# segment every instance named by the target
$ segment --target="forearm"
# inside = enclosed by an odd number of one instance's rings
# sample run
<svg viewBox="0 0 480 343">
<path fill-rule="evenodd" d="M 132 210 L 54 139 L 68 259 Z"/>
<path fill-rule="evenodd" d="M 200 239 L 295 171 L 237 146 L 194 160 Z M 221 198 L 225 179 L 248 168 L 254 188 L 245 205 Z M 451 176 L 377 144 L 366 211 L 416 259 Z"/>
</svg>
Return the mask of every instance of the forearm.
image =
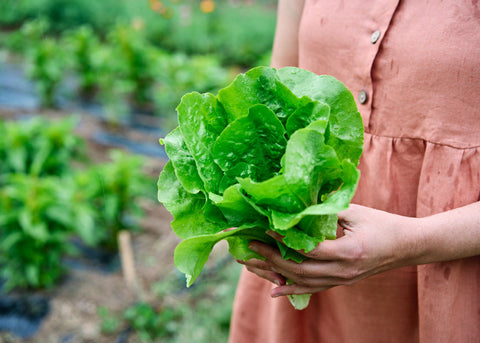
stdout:
<svg viewBox="0 0 480 343">
<path fill-rule="evenodd" d="M 303 9 L 304 0 L 279 0 L 277 13 L 277 22 L 272 57 L 271 66 L 277 68 L 288 66 L 298 66 L 298 33 L 300 21 Z"/>
<path fill-rule="evenodd" d="M 417 247 L 418 253 L 416 264 L 421 264 L 446 261 L 480 255 L 480 201 L 472 204 L 452 210 L 426 217 L 417 219 L 418 226 L 415 229 L 418 235 L 418 243 Z"/>
</svg>

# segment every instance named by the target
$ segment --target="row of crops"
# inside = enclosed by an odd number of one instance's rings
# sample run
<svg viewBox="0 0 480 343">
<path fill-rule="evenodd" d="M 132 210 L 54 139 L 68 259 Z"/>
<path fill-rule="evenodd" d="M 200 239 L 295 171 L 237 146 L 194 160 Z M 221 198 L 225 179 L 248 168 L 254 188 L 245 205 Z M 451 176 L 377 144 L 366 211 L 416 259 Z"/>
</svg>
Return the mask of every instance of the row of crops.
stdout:
<svg viewBox="0 0 480 343">
<path fill-rule="evenodd" d="M 5 281 L 4 290 L 49 288 L 57 285 L 66 270 L 63 261 L 64 256 L 78 254 L 74 242 L 79 239 L 84 245 L 114 252 L 118 251 L 117 234 L 122 230 L 136 230 L 142 211 L 137 204 L 141 197 L 154 197 L 152 186 L 154 181 L 142 172 L 143 161 L 141 157 L 127 154 L 117 150 L 111 150 L 111 161 L 101 164 L 92 164 L 86 155 L 84 141 L 73 133 L 75 122 L 72 118 L 48 124 L 45 119 L 36 118 L 31 120 L 19 122 L 0 122 L 0 194 L 0 251 L 1 277 Z"/>
<path fill-rule="evenodd" d="M 152 114 L 162 118 L 163 125 L 171 129 L 175 116 L 175 108 L 183 94 L 191 91 L 214 92 L 229 82 L 242 68 L 268 63 L 274 28 L 274 12 L 268 2 L 249 6 L 229 2 L 211 1 L 210 5 L 196 1 L 107 1 L 103 2 L 83 1 L 18 1 L 8 0 L 0 3 L 0 25 L 10 30 L 0 35 L 0 47 L 12 53 L 21 61 L 27 76 L 34 84 L 43 107 L 56 107 L 60 96 L 103 104 L 105 118 L 111 121 L 121 121 L 136 112 Z"/>
<path fill-rule="evenodd" d="M 139 235 L 143 234 L 140 222 L 145 213 L 140 203 L 155 200 L 155 179 L 145 174 L 145 158 L 118 150 L 110 150 L 110 160 L 100 164 L 94 163 L 88 158 L 86 142 L 73 131 L 78 122 L 72 117 L 52 122 L 39 117 L 18 121 L 0 121 L 0 224 L 0 280 L 3 293 L 29 294 L 56 290 L 72 272 L 75 265 L 65 261 L 80 261 L 91 258 L 91 250 L 110 258 L 101 262 L 101 269 L 119 271 L 113 262 L 118 261 L 118 236 L 120 232 L 130 232 Z M 184 279 L 177 272 L 166 275 L 150 286 L 148 300 L 140 299 L 126 307 L 119 313 L 115 313 L 102 303 L 96 304 L 102 333 L 108 337 L 135 333 L 141 342 L 161 341 L 178 342 L 188 341 L 209 342 L 213 337 L 220 338 L 228 333 L 231 303 L 239 266 L 231 266 L 227 269 L 216 268 L 216 272 L 205 285 L 184 293 Z M 30 333 L 20 328 L 16 333 L 31 339 Z"/>
</svg>

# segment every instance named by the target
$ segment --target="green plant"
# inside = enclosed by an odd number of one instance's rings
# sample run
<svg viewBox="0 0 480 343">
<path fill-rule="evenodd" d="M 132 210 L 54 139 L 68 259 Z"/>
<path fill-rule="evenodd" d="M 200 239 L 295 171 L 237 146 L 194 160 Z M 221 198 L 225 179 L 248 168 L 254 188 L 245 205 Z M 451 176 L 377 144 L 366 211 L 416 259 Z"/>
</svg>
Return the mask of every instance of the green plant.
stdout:
<svg viewBox="0 0 480 343">
<path fill-rule="evenodd" d="M 26 21 L 21 25 L 20 29 L 9 33 L 4 40 L 4 46 L 11 51 L 19 53 L 25 55 L 43 39 L 49 28 L 49 24 L 48 20 L 42 17 L 37 18 Z"/>
<path fill-rule="evenodd" d="M 256 65 L 264 55 L 270 53 L 272 46 L 276 20 L 276 12 L 270 8 L 260 4 L 247 6 L 229 6 L 224 3 L 218 9 L 217 15 L 222 20 L 213 20 L 214 30 L 217 37 L 215 44 L 215 51 L 222 51 L 219 55 L 223 63 L 229 65 L 239 65 L 247 67 Z"/>
<path fill-rule="evenodd" d="M 19 122 L 6 122 L 0 125 L 0 133 L 2 137 L 0 141 L 0 180 L 1 186 L 3 176 L 10 173 L 25 173 L 38 176 L 51 175 L 64 175 L 72 170 L 71 164 L 75 161 L 85 161 L 85 143 L 81 138 L 73 133 L 77 120 L 73 117 L 68 118 L 56 121 L 49 121 L 41 117 L 37 117 L 32 119 Z"/>
<path fill-rule="evenodd" d="M 118 57 L 115 50 L 109 43 L 101 43 L 94 53 L 95 57 L 95 63 L 98 68 L 96 73 L 98 84 L 98 91 L 95 98 L 103 105 L 105 113 L 104 116 L 108 124 L 116 125 L 126 119 L 130 113 L 130 110 L 127 98 L 132 91 L 131 82 L 123 77 L 121 71 L 124 67 Z"/>
<path fill-rule="evenodd" d="M 150 304 L 145 302 L 140 302 L 126 309 L 124 313 L 124 318 L 135 331 L 142 342 L 150 342 L 171 336 L 175 333 L 172 329 L 173 328 L 170 324 L 176 321 L 179 317 L 179 312 L 173 308 L 168 307 L 164 307 L 160 309 L 157 309 Z"/>
<path fill-rule="evenodd" d="M 119 327 L 121 323 L 121 320 L 111 313 L 111 312 L 107 307 L 103 306 L 99 306 L 97 309 L 97 314 L 99 315 L 101 322 L 101 331 L 107 334 L 111 334 L 115 332 Z"/>
<path fill-rule="evenodd" d="M 9 27 L 13 27 L 19 25 L 26 20 L 32 17 L 33 13 L 34 6 L 35 0 L 3 0 L 0 4 L 0 25 Z"/>
<path fill-rule="evenodd" d="M 142 172 L 143 158 L 112 150 L 110 162 L 94 166 L 73 164 L 78 161 L 85 161 L 82 148 L 84 143 L 73 131 L 77 120 L 70 118 L 52 122 L 39 118 L 18 122 L 0 122 L 0 188 L 0 265 L 7 288 L 24 287 L 40 288 L 53 286 L 64 271 L 61 261 L 63 254 L 73 252 L 69 239 L 77 234 L 86 244 L 116 251 L 117 247 L 117 235 L 120 230 L 135 230 L 142 212 L 138 202 L 139 197 L 155 198 L 151 186 L 154 182 Z"/>
<path fill-rule="evenodd" d="M 0 257 L 1 275 L 5 282 L 4 287 L 8 290 L 15 288 L 49 288 L 56 284 L 65 271 L 62 261 L 63 255 L 74 252 L 69 242 L 69 238 L 72 234 L 72 229 L 75 225 L 72 219 L 71 198 L 71 188 L 67 187 L 58 177 L 39 177 L 23 174 L 11 174 L 6 177 L 6 184 L 0 188 Z"/>
<path fill-rule="evenodd" d="M 191 285 L 202 270 L 214 245 L 224 239 L 228 241 L 231 253 L 236 259 L 245 260 L 260 256 L 248 249 L 248 242 L 254 239 L 278 246 L 283 258 L 301 262 L 306 258 L 298 250 L 309 252 L 325 239 L 335 239 L 337 227 L 337 212 L 347 208 L 354 194 L 359 177 L 357 166 L 363 147 L 363 124 L 352 95 L 341 82 L 330 76 L 319 76 L 307 71 L 294 67 L 280 69 L 257 67 L 237 77 L 231 85 L 219 91 L 218 95 L 194 93 L 185 95 L 177 109 L 179 125 L 163 140 L 169 160 L 158 180 L 158 198 L 173 215 L 172 229 L 183 241 L 175 248 L 175 266 L 187 276 L 187 285 Z M 284 236 L 282 244 L 266 234 L 266 230 L 272 230 Z M 296 308 L 306 306 L 308 302 L 299 303 L 299 297 L 292 295 L 291 300 Z"/>
<path fill-rule="evenodd" d="M 95 1 L 97 0 L 34 0 L 32 10 L 36 16 L 42 16 L 48 19 L 51 24 L 50 31 L 54 33 L 59 33 L 64 31 L 70 29 L 86 25 L 93 27 L 100 35 L 104 35 L 115 25 L 117 18 L 125 13 L 125 4 L 127 1 L 123 0 L 119 1 L 111 0 Z"/>
<path fill-rule="evenodd" d="M 242 266 L 237 263 L 224 254 L 218 254 L 216 259 L 210 263 L 201 277 L 203 281 L 185 291 L 183 281 L 175 271 L 170 274 L 164 275 L 162 279 L 152 286 L 152 292 L 168 306 L 173 307 L 179 311 L 181 315 L 178 319 L 169 324 L 176 334 L 169 339 L 162 339 L 162 342 L 173 343 L 194 342 L 199 343 L 222 342 L 228 341 L 231 314 L 236 287 Z"/>
<path fill-rule="evenodd" d="M 90 99 L 94 97 L 98 89 L 100 83 L 102 60 L 99 55 L 101 54 L 100 49 L 100 41 L 98 37 L 90 26 L 82 26 L 75 30 L 64 33 L 62 41 L 71 52 L 69 55 L 71 56 L 70 65 L 75 74 L 79 80 L 79 92 L 82 97 Z"/>
<path fill-rule="evenodd" d="M 47 107 L 56 107 L 56 97 L 58 88 L 65 76 L 65 57 L 63 51 L 54 38 L 47 37 L 30 47 L 27 52 L 27 66 L 26 71 L 29 78 L 34 81 L 42 106 Z"/>
<path fill-rule="evenodd" d="M 224 65 L 230 66 L 234 65 L 249 66 L 255 65 L 262 56 L 271 50 L 275 26 L 276 15 L 272 7 L 264 4 L 234 5 L 230 2 L 217 1 L 214 12 L 205 13 L 197 2 L 184 1 L 167 3 L 174 13 L 170 19 L 164 19 L 158 16 L 158 23 L 152 22 L 151 26 L 147 24 L 147 33 L 153 43 L 171 51 L 185 53 L 189 55 L 208 54 L 217 54 Z"/>
<path fill-rule="evenodd" d="M 152 51 L 152 46 L 146 41 L 141 33 L 127 25 L 118 25 L 108 36 L 108 41 L 114 52 L 115 56 L 110 63 L 115 63 L 117 76 L 128 82 L 130 89 L 129 95 L 131 103 L 135 106 L 149 106 L 152 102 L 152 94 L 155 77 L 152 66 L 155 64 L 154 55 Z"/>
<path fill-rule="evenodd" d="M 89 244 L 99 246 L 108 250 L 114 251 L 118 250 L 117 237 L 118 233 L 123 230 L 133 231 L 138 229 L 138 221 L 144 213 L 137 201 L 143 197 L 147 198 L 152 196 L 149 192 L 152 181 L 142 171 L 144 160 L 139 156 L 129 155 L 119 150 L 112 150 L 111 155 L 112 162 L 95 165 L 76 175 L 77 189 L 75 196 L 78 203 L 84 203 L 81 199 L 88 202 L 82 210 L 84 223 L 83 232 L 78 232 Z M 93 226 L 89 220 L 93 216 Z"/>
<path fill-rule="evenodd" d="M 124 309 L 122 319 L 115 315 L 107 308 L 103 306 L 99 306 L 97 310 L 101 320 L 102 331 L 107 334 L 111 334 L 117 331 L 121 324 L 133 330 L 141 342 L 156 342 L 159 340 L 167 340 L 174 336 L 176 327 L 175 322 L 179 321 L 182 313 L 177 309 L 170 307 L 162 307 L 158 308 L 147 302 L 141 301 L 130 306 Z"/>
<path fill-rule="evenodd" d="M 216 92 L 230 82 L 233 78 L 229 70 L 221 65 L 219 60 L 215 55 L 195 56 L 188 56 L 184 54 L 158 54 L 157 61 L 157 80 L 154 98 L 157 112 L 160 116 L 167 120 L 164 124 L 171 129 L 174 124 L 167 121 L 175 117 L 175 108 L 184 94 L 191 91 L 208 92 Z"/>
</svg>

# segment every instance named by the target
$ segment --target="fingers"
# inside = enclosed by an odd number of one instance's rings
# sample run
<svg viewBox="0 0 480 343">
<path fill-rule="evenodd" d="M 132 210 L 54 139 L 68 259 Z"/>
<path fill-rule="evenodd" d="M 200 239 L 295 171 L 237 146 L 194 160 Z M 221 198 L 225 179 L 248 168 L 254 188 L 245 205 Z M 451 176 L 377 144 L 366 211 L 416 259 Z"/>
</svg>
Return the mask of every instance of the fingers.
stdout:
<svg viewBox="0 0 480 343">
<path fill-rule="evenodd" d="M 277 285 L 277 286 L 281 286 L 286 284 L 286 279 L 281 275 L 271 270 L 271 266 L 265 262 L 260 260 L 252 259 L 248 261 L 242 261 L 238 260 L 239 263 L 245 265 L 246 269 L 251 272 L 262 278 L 267 280 Z"/>
<path fill-rule="evenodd" d="M 338 223 L 346 230 L 351 230 L 356 224 L 364 219 L 366 214 L 366 209 L 370 213 L 375 210 L 367 208 L 363 206 L 354 204 L 350 204 L 346 210 L 342 211 L 337 214 L 338 218 Z"/>
<path fill-rule="evenodd" d="M 291 295 L 312 294 L 318 292 L 324 291 L 328 289 L 334 287 L 332 286 L 328 286 L 315 288 L 302 286 L 297 284 L 291 284 L 289 285 L 285 285 L 277 287 L 273 289 L 272 289 L 270 293 L 271 297 L 275 297 Z"/>
<path fill-rule="evenodd" d="M 242 264 L 245 265 L 246 269 L 260 277 L 275 284 L 280 287 L 274 288 L 271 292 L 271 296 L 274 297 L 295 294 L 310 294 L 328 289 L 337 285 L 345 282 L 345 280 L 331 278 L 305 279 L 305 284 L 303 284 L 303 280 L 297 277 L 292 275 L 293 279 L 290 279 L 295 283 L 287 285 L 286 278 L 278 273 L 271 270 L 270 265 L 260 260 L 252 259 L 248 261 L 237 261 Z"/>
<path fill-rule="evenodd" d="M 275 284 L 281 286 L 272 291 L 272 296 L 277 296 L 293 294 L 310 294 L 325 290 L 338 285 L 347 285 L 353 283 L 358 276 L 355 270 L 351 269 L 342 261 L 325 261 L 309 259 L 299 263 L 289 260 L 284 260 L 277 249 L 267 244 L 253 240 L 248 246 L 254 251 L 265 257 L 265 260 L 252 259 L 246 262 L 238 261 L 245 265 L 249 271 Z M 293 284 L 286 286 L 286 279 L 292 280 Z"/>
<path fill-rule="evenodd" d="M 331 275 L 333 266 L 331 261 L 306 260 L 301 263 L 283 259 L 281 255 L 277 249 L 269 245 L 257 241 L 253 241 L 249 243 L 249 248 L 267 259 L 263 261 L 258 260 L 256 267 L 268 269 L 278 273 L 293 280 L 301 278 L 314 278 Z"/>
<path fill-rule="evenodd" d="M 316 248 L 311 251 L 307 253 L 302 250 L 296 250 L 301 254 L 311 259 L 323 261 L 333 261 L 344 260 L 350 256 L 351 242 L 347 234 L 335 240 L 326 240 L 320 243 Z M 283 237 L 277 233 L 273 231 L 266 232 L 272 237 L 278 241 L 282 242 Z M 268 257 L 257 251 L 259 253 L 263 256 L 268 258 Z M 255 251 L 253 247 L 250 248 Z"/>
</svg>

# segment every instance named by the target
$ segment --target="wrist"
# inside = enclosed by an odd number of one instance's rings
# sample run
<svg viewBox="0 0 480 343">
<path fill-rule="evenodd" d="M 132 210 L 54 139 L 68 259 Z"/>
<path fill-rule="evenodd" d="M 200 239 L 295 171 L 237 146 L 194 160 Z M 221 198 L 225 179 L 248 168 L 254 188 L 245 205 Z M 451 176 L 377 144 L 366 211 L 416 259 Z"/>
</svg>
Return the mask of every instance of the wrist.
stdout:
<svg viewBox="0 0 480 343">
<path fill-rule="evenodd" d="M 432 243 L 428 236 L 428 234 L 424 228 L 426 225 L 424 222 L 424 218 L 406 217 L 401 217 L 401 221 L 399 227 L 400 236 L 399 237 L 402 245 L 399 251 L 403 251 L 404 255 L 401 259 L 401 266 L 408 266 L 429 263 L 432 255 L 430 243 Z"/>
</svg>

